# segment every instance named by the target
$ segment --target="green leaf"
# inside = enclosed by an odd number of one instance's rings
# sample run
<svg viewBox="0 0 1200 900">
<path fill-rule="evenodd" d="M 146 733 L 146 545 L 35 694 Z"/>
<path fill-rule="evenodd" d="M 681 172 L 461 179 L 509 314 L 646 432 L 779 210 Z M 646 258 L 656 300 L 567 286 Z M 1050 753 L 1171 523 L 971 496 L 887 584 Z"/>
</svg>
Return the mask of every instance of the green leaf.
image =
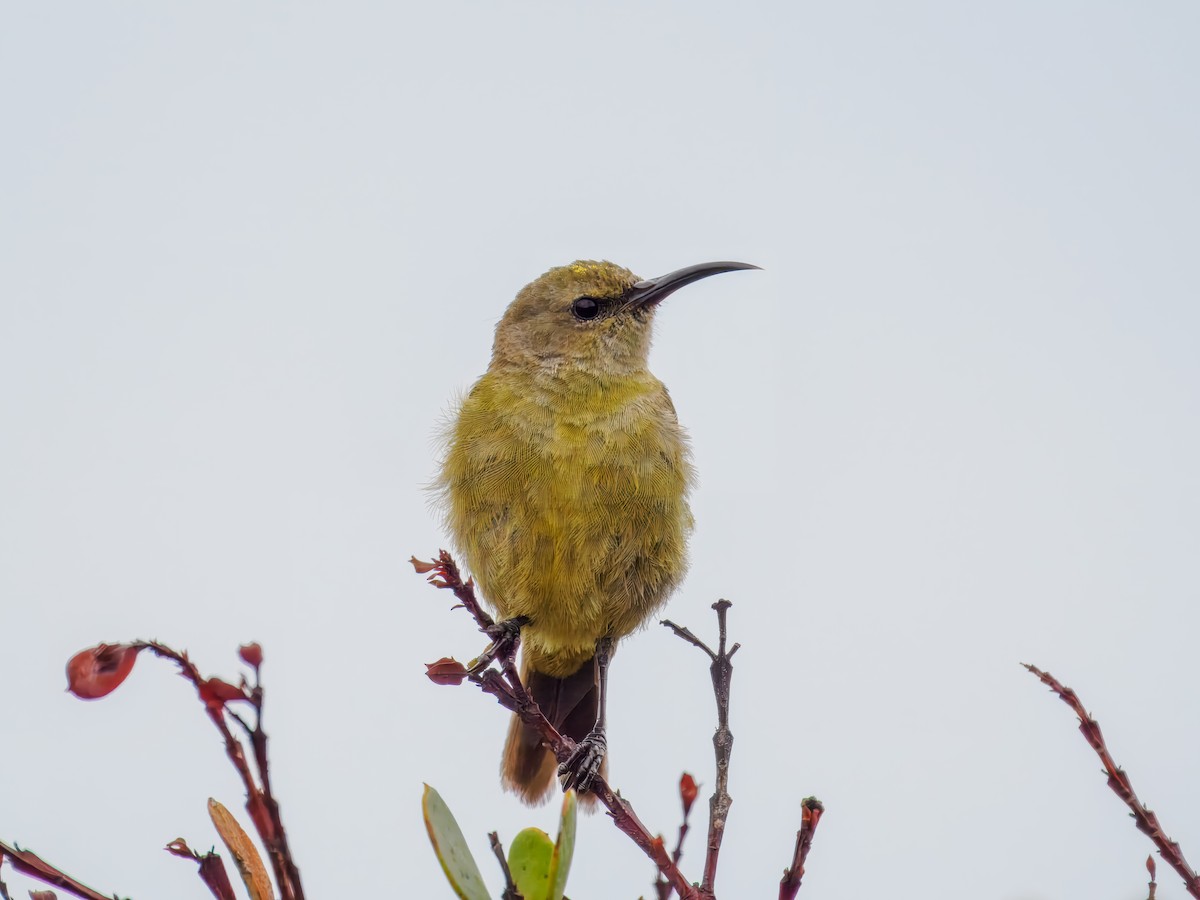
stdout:
<svg viewBox="0 0 1200 900">
<path fill-rule="evenodd" d="M 436 790 L 426 784 L 422 800 L 423 816 L 432 845 L 447 878 L 460 900 L 491 900 L 479 869 L 467 845 L 459 825 Z"/>
<path fill-rule="evenodd" d="M 575 790 L 569 790 L 564 795 L 560 820 L 559 830 L 550 865 L 550 880 L 551 888 L 548 900 L 562 900 L 573 856 L 576 830 L 577 796 Z"/>
<path fill-rule="evenodd" d="M 514 882 L 525 900 L 549 900 L 552 881 L 550 870 L 555 847 L 545 832 L 530 826 L 517 834 L 509 848 L 508 863 Z"/>
</svg>

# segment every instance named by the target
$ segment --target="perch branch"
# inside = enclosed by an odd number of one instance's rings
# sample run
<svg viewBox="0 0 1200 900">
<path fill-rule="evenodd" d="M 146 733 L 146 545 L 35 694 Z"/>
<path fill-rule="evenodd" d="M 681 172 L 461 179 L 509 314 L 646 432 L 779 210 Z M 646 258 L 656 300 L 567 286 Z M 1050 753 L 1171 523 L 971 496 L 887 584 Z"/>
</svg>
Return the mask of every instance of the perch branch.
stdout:
<svg viewBox="0 0 1200 900">
<path fill-rule="evenodd" d="M 561 735 L 545 716 L 522 684 L 514 662 L 516 643 L 496 656 L 501 671 L 489 667 L 479 671 L 471 671 L 452 660 L 444 659 L 430 666 L 430 676 L 441 683 L 459 683 L 463 680 L 470 680 L 520 718 L 522 722 L 539 733 L 560 763 L 566 760 L 574 748 L 573 742 Z M 592 781 L 590 789 L 615 823 L 655 864 L 684 900 L 699 900 L 703 897 L 683 875 L 666 850 L 662 839 L 652 835 L 636 815 L 631 804 L 610 788 L 606 781 L 597 775 Z M 443 550 L 434 562 L 411 560 L 418 574 L 429 574 L 428 581 L 436 587 L 450 590 L 474 619 L 482 632 L 493 636 L 495 623 L 475 599 L 473 580 L 464 581 L 451 555 Z M 443 667 L 443 675 L 435 674 L 435 667 Z"/>
</svg>

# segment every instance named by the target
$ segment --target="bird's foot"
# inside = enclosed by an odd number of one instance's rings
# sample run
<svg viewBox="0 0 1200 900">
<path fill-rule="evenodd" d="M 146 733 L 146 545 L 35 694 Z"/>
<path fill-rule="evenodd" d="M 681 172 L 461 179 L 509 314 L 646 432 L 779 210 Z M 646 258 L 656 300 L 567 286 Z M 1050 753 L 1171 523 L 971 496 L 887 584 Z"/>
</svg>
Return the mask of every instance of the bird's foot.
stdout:
<svg viewBox="0 0 1200 900">
<path fill-rule="evenodd" d="M 588 790 L 594 778 L 598 775 L 607 752 L 607 742 L 603 731 L 593 730 L 583 740 L 578 743 L 568 759 L 558 766 L 558 774 L 564 791 L 573 788 L 581 792 Z"/>
<path fill-rule="evenodd" d="M 471 674 L 478 675 L 496 659 L 512 659 L 518 646 L 521 630 L 529 621 L 528 617 L 519 616 L 514 618 L 500 621 L 486 628 L 485 632 L 492 642 L 479 657 L 471 661 L 467 668 Z"/>
</svg>

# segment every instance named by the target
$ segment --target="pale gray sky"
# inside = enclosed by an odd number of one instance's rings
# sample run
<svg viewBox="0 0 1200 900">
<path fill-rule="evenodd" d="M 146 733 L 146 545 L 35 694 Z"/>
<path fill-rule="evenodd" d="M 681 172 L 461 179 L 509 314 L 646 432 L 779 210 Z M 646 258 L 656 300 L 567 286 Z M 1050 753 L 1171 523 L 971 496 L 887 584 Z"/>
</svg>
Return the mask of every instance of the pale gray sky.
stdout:
<svg viewBox="0 0 1200 900">
<path fill-rule="evenodd" d="M 202 848 L 215 841 L 204 798 L 240 808 L 240 790 L 187 685 L 147 658 L 115 696 L 87 705 L 63 694 L 63 664 L 74 650 L 101 641 L 153 636 L 189 649 L 205 670 L 233 676 L 239 641 L 264 643 L 275 778 L 309 896 L 448 897 L 418 814 L 422 781 L 439 788 L 493 878 L 485 833 L 553 823 L 551 809 L 522 809 L 496 783 L 505 714 L 477 692 L 428 684 L 420 663 L 478 652 L 479 638 L 404 562 L 446 543 L 423 487 L 434 473 L 436 422 L 486 365 L 493 324 L 513 293 L 552 264 L 607 257 L 648 276 L 707 259 L 745 259 L 765 271 L 705 280 L 663 306 L 652 360 L 693 436 L 699 472 L 692 574 L 667 613 L 706 635 L 715 598 L 734 600 L 733 809 L 717 887 L 728 898 L 773 897 L 808 793 L 828 803 L 801 896 L 1063 900 L 1144 897 L 1146 842 L 1108 789 L 1069 712 L 1017 665 L 1035 661 L 1081 691 L 1142 796 L 1200 864 L 1197 673 L 1200 511 L 1200 262 L 1200 7 L 1191 2 L 914 3 L 197 4 L 44 2 L 8 5 L 0 40 L 0 590 L 7 738 L 0 768 L 0 837 L 27 845 L 99 888 L 142 900 L 207 896 L 191 868 L 159 849 L 177 835 Z M 656 627 L 623 645 L 612 672 L 612 777 L 650 827 L 674 835 L 680 770 L 711 786 L 712 704 L 703 657 Z M 650 894 L 651 866 L 601 815 L 584 820 L 570 896 L 598 900 Z M 684 868 L 698 874 L 704 819 L 700 805 Z M 1160 900 L 1183 897 L 1177 878 L 1160 867 Z"/>
</svg>

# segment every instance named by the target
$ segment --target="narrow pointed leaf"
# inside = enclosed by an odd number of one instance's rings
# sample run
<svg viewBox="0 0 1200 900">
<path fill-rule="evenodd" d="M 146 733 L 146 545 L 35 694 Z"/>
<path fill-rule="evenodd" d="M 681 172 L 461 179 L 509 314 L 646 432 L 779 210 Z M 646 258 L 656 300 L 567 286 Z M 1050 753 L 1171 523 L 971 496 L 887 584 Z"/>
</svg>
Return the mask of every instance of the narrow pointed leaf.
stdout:
<svg viewBox="0 0 1200 900">
<path fill-rule="evenodd" d="M 564 795 L 557 839 L 553 852 L 550 870 L 550 889 L 549 900 L 563 900 L 567 879 L 572 861 L 575 842 L 577 807 L 577 796 L 575 790 L 568 790 Z"/>
<path fill-rule="evenodd" d="M 209 813 L 215 827 L 234 860 L 243 881 L 252 900 L 273 900 L 272 886 L 265 866 L 255 846 L 235 818 L 224 806 L 211 797 L 208 802 Z"/>
<path fill-rule="evenodd" d="M 458 823 L 436 790 L 426 784 L 422 800 L 423 815 L 431 843 L 447 878 L 460 900 L 491 900 L 479 869 L 468 847 Z"/>
</svg>

